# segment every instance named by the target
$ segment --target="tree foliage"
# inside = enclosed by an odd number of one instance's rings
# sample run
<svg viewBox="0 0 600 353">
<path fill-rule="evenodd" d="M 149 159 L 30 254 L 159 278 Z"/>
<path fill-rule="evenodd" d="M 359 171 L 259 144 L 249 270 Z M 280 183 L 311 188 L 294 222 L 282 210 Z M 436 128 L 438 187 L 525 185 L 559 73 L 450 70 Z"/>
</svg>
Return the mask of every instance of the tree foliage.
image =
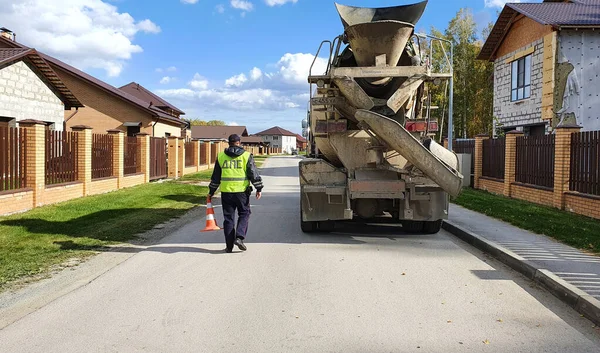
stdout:
<svg viewBox="0 0 600 353">
<path fill-rule="evenodd" d="M 443 32 L 435 28 L 431 29 L 431 35 L 448 40 L 453 43 L 454 55 L 453 65 L 454 73 L 454 97 L 453 112 L 454 138 L 467 138 L 483 132 L 491 132 L 493 119 L 493 77 L 494 67 L 493 63 L 476 59 L 485 40 L 493 27 L 493 23 L 489 24 L 480 34 L 481 39 L 478 39 L 477 25 L 470 10 L 464 8 L 459 10 L 455 17 L 451 19 L 447 27 Z M 449 92 L 447 84 L 443 83 L 431 89 L 432 103 L 440 108 L 432 113 L 432 117 L 437 118 L 443 125 L 443 135 L 447 137 L 448 115 L 448 98 Z M 432 47 L 432 61 L 435 71 L 448 71 L 444 64 L 444 53 L 439 47 L 439 42 Z M 449 56 L 449 49 L 446 43 L 446 49 Z"/>
<path fill-rule="evenodd" d="M 206 121 L 197 119 L 194 119 L 190 120 L 192 126 L 224 126 L 228 125 L 223 121 L 219 120 L 214 120 Z"/>
</svg>

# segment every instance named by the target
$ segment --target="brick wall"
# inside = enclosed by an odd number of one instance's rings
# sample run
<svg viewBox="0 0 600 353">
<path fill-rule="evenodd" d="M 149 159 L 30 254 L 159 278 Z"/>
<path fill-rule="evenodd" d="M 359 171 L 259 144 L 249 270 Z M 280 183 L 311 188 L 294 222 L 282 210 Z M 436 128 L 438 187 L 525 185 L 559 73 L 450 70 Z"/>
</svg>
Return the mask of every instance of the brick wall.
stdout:
<svg viewBox="0 0 600 353">
<path fill-rule="evenodd" d="M 542 38 L 500 57 L 495 61 L 494 86 L 494 116 L 498 118 L 503 127 L 515 127 L 530 124 L 542 123 L 541 107 L 542 101 L 543 75 L 544 41 Z M 531 66 L 531 95 L 529 99 L 519 101 L 511 102 L 511 59 L 519 54 L 533 49 Z"/>
<path fill-rule="evenodd" d="M 479 189 L 485 190 L 492 193 L 499 195 L 503 195 L 504 184 L 505 183 L 501 181 L 497 181 L 481 177 L 479 180 Z"/>
<path fill-rule="evenodd" d="M 106 154 L 112 159 L 114 177 L 92 180 L 92 128 L 87 126 L 73 126 L 72 130 L 78 135 L 78 159 L 75 168 L 78 173 L 78 181 L 66 184 L 46 186 L 45 181 L 45 127 L 40 121 L 24 120 L 20 123 L 22 129 L 27 129 L 27 159 L 26 172 L 28 189 L 0 192 L 0 215 L 26 211 L 36 207 L 53 204 L 81 197 L 106 193 L 143 184 L 148 182 L 150 170 L 148 166 L 150 158 L 150 136 L 142 133 L 138 135 L 138 156 L 141 161 L 141 172 L 133 175 L 124 176 L 123 172 L 124 166 L 124 132 L 117 130 L 111 130 L 108 134 L 113 136 L 113 151 Z M 173 163 L 169 162 L 170 172 L 177 178 L 183 175 L 211 168 L 214 160 L 209 164 L 200 164 L 200 158 L 195 158 L 195 165 L 184 168 L 179 161 L 179 155 L 183 156 L 185 152 L 184 139 L 174 137 L 168 140 L 176 152 L 169 151 L 169 156 L 174 158 Z M 200 156 L 200 143 L 194 143 L 194 155 Z M 214 144 L 213 148 L 217 151 L 223 148 L 224 144 Z"/>
<path fill-rule="evenodd" d="M 39 120 L 47 122 L 53 122 L 55 130 L 63 130 L 64 112 L 64 106 L 61 101 L 36 74 L 24 62 L 18 62 L 14 64 L 0 69 L 0 116 L 14 118 L 18 121 L 28 119 L 35 117 Z"/>
<path fill-rule="evenodd" d="M 527 186 L 520 184 L 513 183 L 511 190 L 511 197 L 527 201 L 538 204 L 549 206 L 553 206 L 553 201 L 554 195 L 553 191 L 544 190 L 530 186 Z"/>
<path fill-rule="evenodd" d="M 600 219 L 600 198 L 596 197 L 588 196 L 584 196 L 573 192 L 565 193 L 565 210 L 598 219 Z"/>
</svg>

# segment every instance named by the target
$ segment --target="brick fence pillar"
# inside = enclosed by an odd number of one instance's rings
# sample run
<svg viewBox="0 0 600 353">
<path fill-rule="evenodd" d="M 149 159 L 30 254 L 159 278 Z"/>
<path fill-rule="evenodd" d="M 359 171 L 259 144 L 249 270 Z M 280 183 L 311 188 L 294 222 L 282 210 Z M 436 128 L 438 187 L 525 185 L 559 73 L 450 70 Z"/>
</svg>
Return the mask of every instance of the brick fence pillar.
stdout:
<svg viewBox="0 0 600 353">
<path fill-rule="evenodd" d="M 168 178 L 176 179 L 179 176 L 178 171 L 180 167 L 179 164 L 179 155 L 180 150 L 178 146 L 179 144 L 179 138 L 175 136 L 170 136 L 166 139 L 168 139 Z"/>
<path fill-rule="evenodd" d="M 520 131 L 514 130 L 506 133 L 505 148 L 505 168 L 504 185 L 503 194 L 507 197 L 511 197 L 512 185 L 515 181 L 516 175 L 516 142 L 517 138 L 524 135 L 524 133 Z"/>
<path fill-rule="evenodd" d="M 138 157 L 140 161 L 140 172 L 144 174 L 144 183 L 148 183 L 150 180 L 150 135 L 146 133 L 137 133 L 138 145 Z"/>
<path fill-rule="evenodd" d="M 200 146 L 200 142 L 199 140 L 195 140 L 194 142 L 193 140 L 194 152 L 194 161 L 196 168 L 196 172 L 200 171 L 200 164 L 201 166 L 200 159 L 200 151 L 201 153 Z"/>
<path fill-rule="evenodd" d="M 177 173 L 178 177 L 182 177 L 184 175 L 186 166 L 185 163 L 185 138 L 181 137 L 179 137 L 178 150 L 178 163 L 179 167 Z"/>
<path fill-rule="evenodd" d="M 90 190 L 92 177 L 92 144 L 93 142 L 92 127 L 83 125 L 78 125 L 71 128 L 74 131 L 78 133 L 78 159 L 77 163 L 78 169 L 78 181 L 83 182 L 83 196 L 86 196 L 90 194 Z"/>
<path fill-rule="evenodd" d="M 564 125 L 556 128 L 555 143 L 555 156 L 554 179 L 554 184 L 553 207 L 560 209 L 564 209 L 565 197 L 564 198 L 565 193 L 569 191 L 570 174 L 571 140 L 571 135 L 580 131 L 582 127 L 575 125 Z"/>
<path fill-rule="evenodd" d="M 113 136 L 113 176 L 117 178 L 117 189 L 121 189 L 123 184 L 124 172 L 124 135 L 123 131 L 119 130 L 108 130 L 107 133 Z"/>
<path fill-rule="evenodd" d="M 26 130 L 27 138 L 26 144 L 27 148 L 26 153 L 26 187 L 33 189 L 33 207 L 41 206 L 44 202 L 43 197 L 45 189 L 45 132 L 45 123 L 35 120 L 23 120 L 19 122 L 19 127 Z"/>
<path fill-rule="evenodd" d="M 482 175 L 483 153 L 483 141 L 489 139 L 489 136 L 486 134 L 480 134 L 475 137 L 474 161 L 474 188 L 479 190 L 480 183 L 480 179 Z M 445 139 L 445 143 L 447 144 L 447 139 Z"/>
</svg>

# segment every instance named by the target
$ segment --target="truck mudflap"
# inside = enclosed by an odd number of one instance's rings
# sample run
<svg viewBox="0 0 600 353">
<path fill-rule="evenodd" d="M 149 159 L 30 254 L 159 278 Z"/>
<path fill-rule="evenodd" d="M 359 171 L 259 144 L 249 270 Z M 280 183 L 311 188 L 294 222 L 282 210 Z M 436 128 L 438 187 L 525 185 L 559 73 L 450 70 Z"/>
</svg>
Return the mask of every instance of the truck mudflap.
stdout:
<svg viewBox="0 0 600 353">
<path fill-rule="evenodd" d="M 357 120 L 361 122 L 363 128 L 369 129 L 391 148 L 403 156 L 449 194 L 453 196 L 458 196 L 462 188 L 463 176 L 454 166 L 458 165 L 458 159 L 455 154 L 447 150 L 444 155 L 437 156 L 433 153 L 441 154 L 441 150 L 429 150 L 422 144 L 400 124 L 396 121 L 379 114 L 365 110 L 358 110 L 355 116 Z M 451 154 L 456 161 L 453 163 Z"/>
</svg>

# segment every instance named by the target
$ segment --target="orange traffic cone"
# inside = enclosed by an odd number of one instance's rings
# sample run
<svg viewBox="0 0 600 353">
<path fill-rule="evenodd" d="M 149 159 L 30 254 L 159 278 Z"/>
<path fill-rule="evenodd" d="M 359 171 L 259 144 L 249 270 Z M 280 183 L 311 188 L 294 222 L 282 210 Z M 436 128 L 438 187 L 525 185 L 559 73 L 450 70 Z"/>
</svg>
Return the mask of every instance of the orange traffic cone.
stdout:
<svg viewBox="0 0 600 353">
<path fill-rule="evenodd" d="M 209 196 L 207 199 L 207 208 L 206 221 L 206 225 L 205 229 L 201 230 L 201 232 L 205 232 L 212 231 L 221 230 L 221 228 L 217 225 L 215 217 L 211 199 Z"/>
</svg>

